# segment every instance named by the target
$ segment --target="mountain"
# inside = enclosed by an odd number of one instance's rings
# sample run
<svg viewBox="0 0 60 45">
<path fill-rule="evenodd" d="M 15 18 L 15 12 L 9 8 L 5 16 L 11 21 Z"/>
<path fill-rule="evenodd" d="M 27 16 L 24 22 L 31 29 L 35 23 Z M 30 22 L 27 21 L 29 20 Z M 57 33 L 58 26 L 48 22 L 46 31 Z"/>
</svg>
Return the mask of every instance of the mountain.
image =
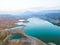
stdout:
<svg viewBox="0 0 60 45">
<path fill-rule="evenodd" d="M 49 13 L 45 14 L 46 16 L 47 19 L 48 17 L 47 21 L 48 21 L 55 25 L 60 26 L 60 13 Z"/>
<path fill-rule="evenodd" d="M 12 25 L 14 23 L 18 22 L 19 19 L 24 18 L 24 19 L 29 19 L 29 18 L 36 17 L 36 18 L 39 18 L 47 21 L 55 25 L 60 26 L 60 10 L 44 10 L 44 11 L 37 11 L 37 12 L 25 11 L 25 12 L 22 12 L 21 13 L 20 12 L 17 14 L 14 15 L 14 14 L 0 14 L 0 27 L 6 27 L 6 26 L 4 26 L 6 24 L 6 25 L 9 25 L 9 23 Z M 8 22 L 10 22 L 8 23 Z M 12 23 L 12 22 L 14 22 Z M 4 23 L 3 23 L 4 22 Z M 3 25 L 4 24 L 4 25 Z"/>
<path fill-rule="evenodd" d="M 22 14 L 19 14 L 19 16 L 25 19 L 32 18 L 33 17 L 40 18 L 49 22 L 55 25 L 60 26 L 60 10 L 43 10 L 45 11 L 40 12 L 42 11 L 35 12 L 27 11 Z"/>
<path fill-rule="evenodd" d="M 46 20 L 51 23 L 55 25 L 60 26 L 60 10 L 50 10 L 43 12 L 44 14 L 43 15 L 45 16 L 45 20 Z"/>
</svg>

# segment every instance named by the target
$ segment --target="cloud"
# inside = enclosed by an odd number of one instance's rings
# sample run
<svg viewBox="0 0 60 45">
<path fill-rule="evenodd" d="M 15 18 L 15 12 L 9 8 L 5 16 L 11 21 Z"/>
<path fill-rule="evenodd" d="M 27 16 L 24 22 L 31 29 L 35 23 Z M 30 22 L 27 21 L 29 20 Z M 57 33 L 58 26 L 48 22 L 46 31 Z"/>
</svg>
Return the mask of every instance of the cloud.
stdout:
<svg viewBox="0 0 60 45">
<path fill-rule="evenodd" d="M 49 8 L 54 7 L 55 7 L 59 8 L 60 6 L 60 0 L 0 0 L 0 11 L 17 11 L 26 9 L 38 7 L 45 7 L 43 8 L 49 7 L 47 8 L 51 7 Z"/>
</svg>

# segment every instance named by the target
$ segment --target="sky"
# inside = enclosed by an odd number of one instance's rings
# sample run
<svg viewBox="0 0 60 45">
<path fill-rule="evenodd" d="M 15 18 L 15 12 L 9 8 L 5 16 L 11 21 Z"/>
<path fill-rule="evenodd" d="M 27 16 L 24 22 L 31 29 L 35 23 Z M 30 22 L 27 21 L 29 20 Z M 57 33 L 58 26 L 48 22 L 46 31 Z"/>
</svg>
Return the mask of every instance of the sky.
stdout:
<svg viewBox="0 0 60 45">
<path fill-rule="evenodd" d="M 43 8 L 49 8 L 47 9 L 51 8 L 55 8 L 60 9 L 60 0 L 0 0 L 0 12 L 7 11 L 20 11 L 25 9 L 38 8 L 36 7 Z"/>
</svg>

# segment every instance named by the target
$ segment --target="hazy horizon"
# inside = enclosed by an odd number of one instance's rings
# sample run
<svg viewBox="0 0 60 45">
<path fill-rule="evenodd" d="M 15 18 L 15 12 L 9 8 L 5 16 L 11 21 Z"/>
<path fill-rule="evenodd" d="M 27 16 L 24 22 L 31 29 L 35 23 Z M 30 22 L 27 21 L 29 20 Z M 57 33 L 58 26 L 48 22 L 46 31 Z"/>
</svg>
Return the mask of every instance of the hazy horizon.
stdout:
<svg viewBox="0 0 60 45">
<path fill-rule="evenodd" d="M 4 11 L 8 12 L 12 12 L 25 10 L 35 10 L 32 8 L 36 8 L 39 7 L 41 9 L 60 9 L 60 0 L 0 0 L 0 12 L 6 12 Z"/>
</svg>

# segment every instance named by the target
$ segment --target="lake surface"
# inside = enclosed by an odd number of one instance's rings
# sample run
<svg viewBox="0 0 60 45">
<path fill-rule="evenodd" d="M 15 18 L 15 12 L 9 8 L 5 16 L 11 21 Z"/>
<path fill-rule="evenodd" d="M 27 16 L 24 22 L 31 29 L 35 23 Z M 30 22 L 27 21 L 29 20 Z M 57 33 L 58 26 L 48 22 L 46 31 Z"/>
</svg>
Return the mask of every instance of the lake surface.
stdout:
<svg viewBox="0 0 60 45">
<path fill-rule="evenodd" d="M 32 18 L 28 20 L 30 21 L 25 28 L 25 33 L 32 36 L 36 37 L 43 41 L 47 43 L 50 42 L 57 43 L 55 44 L 60 45 L 60 27 L 59 27 L 48 22 L 47 21 L 36 18 Z"/>
</svg>

